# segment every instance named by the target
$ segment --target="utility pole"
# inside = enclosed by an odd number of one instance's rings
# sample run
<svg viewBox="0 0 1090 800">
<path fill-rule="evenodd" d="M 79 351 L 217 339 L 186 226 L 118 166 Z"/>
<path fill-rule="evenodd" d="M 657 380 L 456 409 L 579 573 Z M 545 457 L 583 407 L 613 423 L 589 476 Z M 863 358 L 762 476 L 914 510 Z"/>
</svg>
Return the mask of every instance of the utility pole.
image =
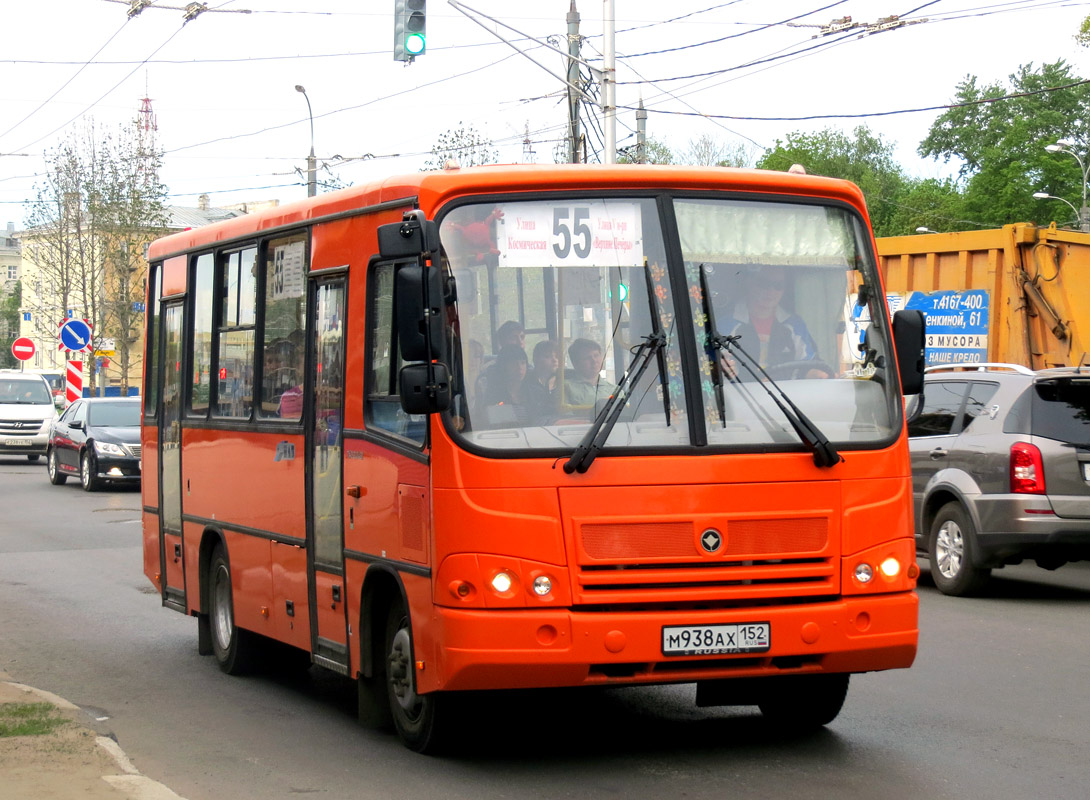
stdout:
<svg viewBox="0 0 1090 800">
<path fill-rule="evenodd" d="M 570 144 L 569 149 L 569 163 L 580 163 L 584 161 L 583 154 L 579 107 L 580 99 L 574 88 L 580 84 L 579 63 L 581 44 L 579 32 L 580 19 L 575 0 L 571 0 L 571 6 L 566 18 L 567 24 L 568 52 L 569 53 L 567 79 L 568 85 L 569 125 Z"/>
<path fill-rule="evenodd" d="M 646 131 L 647 113 L 644 107 L 641 95 L 639 99 L 638 108 L 636 112 L 637 129 L 636 136 L 636 162 L 640 164 L 647 164 L 646 135 Z"/>
<path fill-rule="evenodd" d="M 615 58 L 615 25 L 614 0 L 603 0 L 603 67 L 601 80 L 602 92 L 603 125 L 605 138 L 603 160 L 604 164 L 616 164 L 616 81 Z"/>
</svg>

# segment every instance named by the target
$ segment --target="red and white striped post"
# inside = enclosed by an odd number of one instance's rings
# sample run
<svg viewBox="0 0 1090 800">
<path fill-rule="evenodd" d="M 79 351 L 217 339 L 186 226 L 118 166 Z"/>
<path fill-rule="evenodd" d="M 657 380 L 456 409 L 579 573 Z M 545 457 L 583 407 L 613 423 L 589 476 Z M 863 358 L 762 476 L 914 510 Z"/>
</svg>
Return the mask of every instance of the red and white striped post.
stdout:
<svg viewBox="0 0 1090 800">
<path fill-rule="evenodd" d="M 83 367 L 83 361 L 68 360 L 67 365 L 66 398 L 66 407 L 70 405 L 78 399 L 82 397 L 83 389 L 82 369 Z"/>
</svg>

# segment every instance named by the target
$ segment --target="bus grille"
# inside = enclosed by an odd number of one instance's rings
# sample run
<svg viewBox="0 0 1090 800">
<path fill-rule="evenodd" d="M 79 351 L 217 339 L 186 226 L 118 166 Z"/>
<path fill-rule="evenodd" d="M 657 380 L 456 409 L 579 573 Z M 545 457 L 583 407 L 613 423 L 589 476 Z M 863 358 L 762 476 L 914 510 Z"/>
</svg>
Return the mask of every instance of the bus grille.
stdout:
<svg viewBox="0 0 1090 800">
<path fill-rule="evenodd" d="M 713 555 L 702 552 L 698 543 L 701 532 L 688 522 L 603 524 L 585 524 L 579 527 L 579 565 L 575 575 L 576 602 L 581 604 L 723 602 L 835 594 L 839 583 L 837 563 L 829 551 L 828 519 L 824 517 L 730 520 L 723 531 L 724 544 Z"/>
</svg>

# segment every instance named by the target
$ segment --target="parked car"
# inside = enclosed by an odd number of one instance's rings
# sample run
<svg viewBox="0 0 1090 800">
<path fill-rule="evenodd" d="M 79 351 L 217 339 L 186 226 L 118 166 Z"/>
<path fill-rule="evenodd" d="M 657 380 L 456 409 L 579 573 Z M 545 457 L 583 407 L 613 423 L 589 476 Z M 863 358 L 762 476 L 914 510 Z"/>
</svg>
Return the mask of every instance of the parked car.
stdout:
<svg viewBox="0 0 1090 800">
<path fill-rule="evenodd" d="M 139 398 L 86 398 L 75 401 L 54 424 L 49 435 L 47 458 L 49 480 L 55 485 L 65 484 L 69 475 L 78 476 L 85 491 L 95 491 L 107 482 L 138 483 L 141 477 L 140 456 L 140 417 L 141 403 Z"/>
<path fill-rule="evenodd" d="M 24 455 L 31 461 L 36 461 L 46 452 L 50 425 L 57 415 L 49 385 L 41 375 L 11 370 L 1 370 L 0 375 L 0 454 L 5 455 L 15 454 Z"/>
<path fill-rule="evenodd" d="M 979 364 L 969 370 L 962 367 L 931 367 L 926 372 L 923 410 L 909 426 L 917 550 L 927 553 L 935 586 L 946 595 L 971 595 L 981 589 L 993 569 L 1032 558 L 1042 568 L 1055 569 L 1068 562 L 1090 558 L 1090 368 L 1068 368 L 1033 371 L 1017 365 Z"/>
</svg>

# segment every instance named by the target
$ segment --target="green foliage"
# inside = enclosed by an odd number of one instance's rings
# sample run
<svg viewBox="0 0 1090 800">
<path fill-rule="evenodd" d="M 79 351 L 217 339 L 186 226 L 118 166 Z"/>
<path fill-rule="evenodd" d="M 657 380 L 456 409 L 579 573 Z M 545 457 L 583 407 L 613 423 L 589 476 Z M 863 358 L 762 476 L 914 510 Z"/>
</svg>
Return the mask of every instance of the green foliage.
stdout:
<svg viewBox="0 0 1090 800">
<path fill-rule="evenodd" d="M 673 152 L 665 143 L 652 137 L 648 137 L 644 144 L 645 154 L 643 163 L 666 165 L 675 163 Z M 637 149 L 634 145 L 618 152 L 617 163 L 626 164 L 640 163 Z"/>
<path fill-rule="evenodd" d="M 65 724 L 66 720 L 56 714 L 56 708 L 50 703 L 42 702 L 38 703 L 8 703 L 0 705 L 0 738 L 22 736 L 43 735 L 51 732 Z"/>
<path fill-rule="evenodd" d="M 1083 179 L 1077 160 L 1068 154 L 1046 152 L 1045 147 L 1062 139 L 1071 140 L 1070 149 L 1083 158 L 1090 143 L 1090 84 L 1052 91 L 1040 91 L 1077 82 L 1081 80 L 1062 59 L 1035 69 L 1032 64 L 1020 66 L 1005 86 L 999 83 L 980 85 L 976 76 L 967 76 L 958 86 L 952 103 L 959 104 L 940 115 L 919 147 L 919 154 L 949 162 L 952 158 L 960 162 L 959 173 L 964 201 L 962 214 L 983 224 L 996 226 L 1021 221 L 1036 221 L 1043 224 L 1055 217 L 1068 219 L 1071 210 L 1057 201 L 1035 201 L 1031 194 L 1042 191 L 1068 200 L 1077 206 L 1081 203 Z M 1009 95 L 1018 95 L 1005 100 L 987 102 Z"/>
<path fill-rule="evenodd" d="M 449 159 L 463 167 L 468 167 L 496 163 L 500 155 L 491 140 L 487 139 L 471 125 L 466 126 L 460 121 L 458 127 L 442 133 L 431 150 L 431 156 L 425 163 L 424 170 L 439 170 L 444 168 Z"/>
<path fill-rule="evenodd" d="M 21 282 L 16 282 L 12 292 L 7 295 L 0 294 L 0 332 L 4 332 L 4 336 L 0 336 L 0 368 L 15 368 L 20 364 L 11 351 L 11 347 L 18 335 L 20 323 Z"/>
<path fill-rule="evenodd" d="M 879 236 L 903 234 L 910 231 L 897 227 L 897 205 L 911 185 L 893 155 L 894 145 L 885 141 L 865 126 L 859 126 L 849 135 L 835 129 L 828 129 L 815 133 L 796 132 L 788 135 L 785 141 L 778 140 L 757 162 L 757 168 L 785 171 L 795 164 L 802 164 L 807 173 L 849 180 L 859 186 L 865 196 L 875 233 Z"/>
</svg>

